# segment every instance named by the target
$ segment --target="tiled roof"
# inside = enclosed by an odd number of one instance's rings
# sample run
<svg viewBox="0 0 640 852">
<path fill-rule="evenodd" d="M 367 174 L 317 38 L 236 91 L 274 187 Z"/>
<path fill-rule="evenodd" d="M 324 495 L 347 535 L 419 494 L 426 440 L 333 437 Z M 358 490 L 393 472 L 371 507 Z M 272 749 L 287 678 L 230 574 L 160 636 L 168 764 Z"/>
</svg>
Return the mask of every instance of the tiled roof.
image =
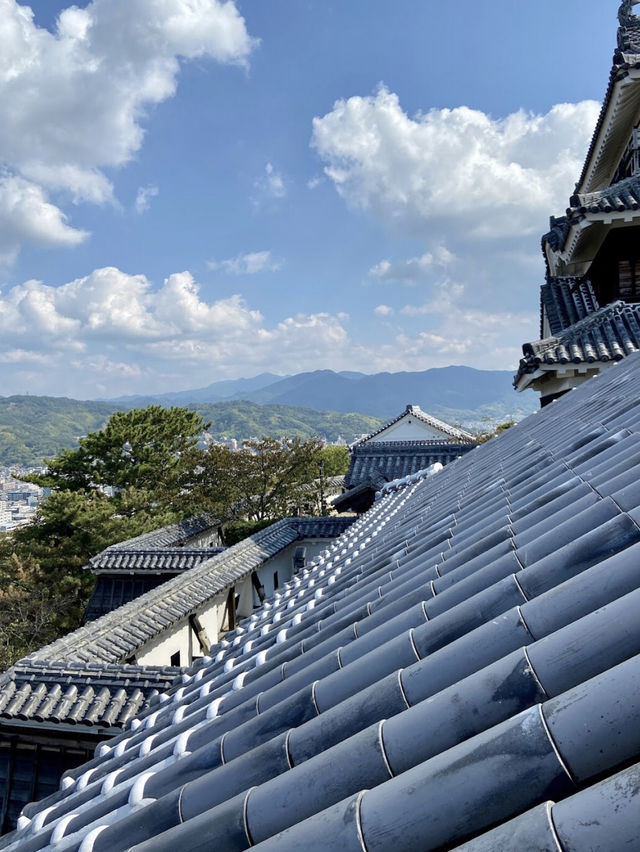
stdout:
<svg viewBox="0 0 640 852">
<path fill-rule="evenodd" d="M 164 527 L 111 546 L 108 550 L 153 550 L 163 548 L 178 547 L 187 543 L 189 539 L 215 529 L 219 522 L 213 515 L 203 514 L 175 524 L 169 525 Z"/>
<path fill-rule="evenodd" d="M 572 219 L 577 219 L 587 214 L 621 212 L 640 209 L 640 175 L 635 175 L 618 182 L 600 191 L 575 195 L 571 197 L 569 215 Z"/>
<path fill-rule="evenodd" d="M 152 549 L 128 550 L 116 545 L 103 551 L 91 560 L 88 567 L 95 573 L 136 572 L 146 571 L 158 573 L 169 573 L 174 574 L 194 568 L 202 562 L 224 551 L 225 548 L 217 547 L 208 548 L 172 547 Z"/>
<path fill-rule="evenodd" d="M 157 635 L 187 617 L 203 604 L 291 544 L 305 537 L 333 537 L 343 531 L 352 519 L 292 518 L 280 521 L 244 540 L 151 591 L 30 655 L 27 660 L 33 660 L 118 663 L 124 661 Z"/>
<path fill-rule="evenodd" d="M 428 426 L 444 433 L 459 442 L 475 442 L 474 436 L 461 429 L 452 426 L 424 412 L 419 406 L 413 405 L 407 405 L 406 409 L 397 417 L 387 423 L 374 432 L 361 439 L 353 446 L 358 446 L 372 439 L 400 421 L 409 414 L 414 416 L 418 420 Z"/>
<path fill-rule="evenodd" d="M 477 445 L 470 443 L 452 443 L 445 441 L 410 441 L 398 442 L 383 442 L 358 444 L 351 448 L 350 464 L 344 486 L 349 489 L 368 483 L 376 485 L 398 479 L 425 469 L 436 463 L 446 464 L 473 449 Z"/>
<path fill-rule="evenodd" d="M 168 667 L 40 662 L 32 661 L 17 664 L 0 677 L 0 724 L 17 720 L 59 725 L 63 724 L 96 726 L 112 732 L 118 730 L 147 707 L 150 699 L 167 690 L 179 674 L 181 669 Z"/>
<path fill-rule="evenodd" d="M 3 840 L 0 849 L 22 852 L 51 848 L 72 852 L 169 852 L 207 849 L 267 852 L 421 852 L 450 849 L 475 837 L 473 850 L 535 849 L 572 851 L 640 849 L 640 813 L 637 807 L 640 743 L 640 354 L 635 355 L 434 475 L 395 484 L 318 559 L 298 575 L 115 739 L 98 747 L 95 760 L 67 774 L 61 792 L 27 808 L 18 833 Z"/>
<path fill-rule="evenodd" d="M 580 279 L 567 277 L 563 278 L 548 278 L 546 283 L 541 288 L 541 325 L 542 327 L 542 315 L 546 315 L 552 335 L 556 335 L 598 310 L 599 306 L 591 283 Z M 544 331 L 541 327 L 541 337 Z"/>
<path fill-rule="evenodd" d="M 607 363 L 618 361 L 640 349 L 640 304 L 629 304 L 618 301 L 599 309 L 563 331 L 559 335 L 523 345 L 523 355 L 514 383 L 516 386 L 522 377 L 536 371 L 543 365 L 588 364 Z"/>
</svg>

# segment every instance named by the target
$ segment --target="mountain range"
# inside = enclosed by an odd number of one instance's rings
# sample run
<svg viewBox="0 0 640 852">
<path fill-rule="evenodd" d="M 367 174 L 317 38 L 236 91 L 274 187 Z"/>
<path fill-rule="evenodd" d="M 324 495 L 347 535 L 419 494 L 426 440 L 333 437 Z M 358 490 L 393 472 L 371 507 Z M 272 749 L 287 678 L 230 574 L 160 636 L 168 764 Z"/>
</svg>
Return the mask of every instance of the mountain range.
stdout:
<svg viewBox="0 0 640 852">
<path fill-rule="evenodd" d="M 538 403 L 534 394 L 517 394 L 511 387 L 512 374 L 506 371 L 485 371 L 464 367 L 449 367 L 419 372 L 366 374 L 323 370 L 286 376 L 265 373 L 252 378 L 215 382 L 204 388 L 155 395 L 86 402 L 62 398 L 30 396 L 0 398 L 0 465 L 37 465 L 63 448 L 76 446 L 78 436 L 103 427 L 112 412 L 153 404 L 185 406 L 198 411 L 211 426 L 209 430 L 215 439 L 283 436 L 306 438 L 319 436 L 333 442 L 339 435 L 348 441 L 375 430 L 384 422 L 401 414 L 408 404 L 413 404 L 451 424 L 458 424 L 473 431 L 487 431 L 502 422 L 521 419 L 537 409 Z"/>
<path fill-rule="evenodd" d="M 213 403 L 224 401 L 242 400 L 262 404 L 297 406 L 347 413 L 356 412 L 382 418 L 390 418 L 400 414 L 407 404 L 418 404 L 425 410 L 441 417 L 445 413 L 464 414 L 465 419 L 500 419 L 506 416 L 518 419 L 536 410 L 538 403 L 533 394 L 519 395 L 512 388 L 512 372 L 477 370 L 469 367 L 452 366 L 418 372 L 380 373 L 371 375 L 355 372 L 338 372 L 322 370 L 286 376 L 264 373 L 254 378 L 215 382 L 203 388 L 150 396 L 123 397 L 110 401 L 130 408 L 148 404 L 179 405 Z"/>
</svg>

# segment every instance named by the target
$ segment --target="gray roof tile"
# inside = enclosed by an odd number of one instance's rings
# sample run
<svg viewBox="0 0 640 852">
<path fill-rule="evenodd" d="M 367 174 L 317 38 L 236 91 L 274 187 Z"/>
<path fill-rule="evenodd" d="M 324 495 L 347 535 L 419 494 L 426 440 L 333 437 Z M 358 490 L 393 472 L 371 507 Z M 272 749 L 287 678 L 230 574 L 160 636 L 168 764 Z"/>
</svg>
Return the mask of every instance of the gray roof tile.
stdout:
<svg viewBox="0 0 640 852">
<path fill-rule="evenodd" d="M 639 353 L 437 473 L 388 484 L 378 501 L 319 557 L 170 687 L 156 696 L 123 733 L 98 748 L 95 759 L 66 775 L 65 790 L 27 808 L 19 833 L 0 841 L 0 848 L 32 852 L 57 842 L 64 852 L 169 852 L 203 848 L 291 852 L 298 850 L 436 850 L 472 841 L 477 852 L 513 847 L 513 838 L 531 838 L 530 849 L 549 835 L 549 807 L 566 851 L 624 840 L 627 849 L 640 847 L 640 820 L 633 799 L 640 757 L 640 577 L 637 568 L 640 551 L 640 357 Z M 94 684 L 69 682 L 80 690 Z"/>
<path fill-rule="evenodd" d="M 640 349 L 640 304 L 629 304 L 619 300 L 597 310 L 551 337 L 523 345 L 523 357 L 520 362 L 519 369 L 514 381 L 516 386 L 524 375 L 534 372 L 544 365 L 588 364 L 608 363 L 620 360 Z"/>
</svg>

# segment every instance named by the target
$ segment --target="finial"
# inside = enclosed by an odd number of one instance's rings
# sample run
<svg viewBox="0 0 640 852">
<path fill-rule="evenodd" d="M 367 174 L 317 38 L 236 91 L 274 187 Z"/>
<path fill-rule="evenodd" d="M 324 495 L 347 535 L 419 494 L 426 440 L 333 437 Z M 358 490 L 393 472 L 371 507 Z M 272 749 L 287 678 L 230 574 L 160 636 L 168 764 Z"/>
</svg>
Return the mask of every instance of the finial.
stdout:
<svg viewBox="0 0 640 852">
<path fill-rule="evenodd" d="M 636 53 L 640 52 L 640 17 L 634 13 L 633 9 L 640 1 L 640 0 L 622 0 L 618 15 L 620 26 L 618 33 L 618 49 L 623 53 Z"/>
<path fill-rule="evenodd" d="M 640 26 L 640 20 L 636 14 L 632 11 L 634 6 L 638 5 L 640 0 L 622 0 L 619 11 L 618 16 L 621 27 L 636 27 Z"/>
</svg>

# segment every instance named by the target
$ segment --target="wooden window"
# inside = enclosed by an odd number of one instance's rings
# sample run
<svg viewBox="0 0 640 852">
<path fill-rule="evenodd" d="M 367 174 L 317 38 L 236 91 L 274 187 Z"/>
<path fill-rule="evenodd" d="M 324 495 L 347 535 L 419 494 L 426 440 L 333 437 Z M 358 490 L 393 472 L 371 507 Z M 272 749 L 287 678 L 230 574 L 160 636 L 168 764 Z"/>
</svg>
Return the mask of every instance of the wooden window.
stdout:
<svg viewBox="0 0 640 852">
<path fill-rule="evenodd" d="M 180 659 L 180 651 L 177 651 L 177 652 L 170 656 L 170 665 L 173 667 L 180 667 L 181 664 Z"/>
<path fill-rule="evenodd" d="M 623 260 L 618 262 L 618 297 L 623 300 L 628 301 L 636 301 L 640 300 L 640 261 L 636 260 Z"/>
<path fill-rule="evenodd" d="M 274 591 L 278 589 L 279 585 L 278 571 L 275 571 L 273 580 L 274 586 Z"/>
</svg>

